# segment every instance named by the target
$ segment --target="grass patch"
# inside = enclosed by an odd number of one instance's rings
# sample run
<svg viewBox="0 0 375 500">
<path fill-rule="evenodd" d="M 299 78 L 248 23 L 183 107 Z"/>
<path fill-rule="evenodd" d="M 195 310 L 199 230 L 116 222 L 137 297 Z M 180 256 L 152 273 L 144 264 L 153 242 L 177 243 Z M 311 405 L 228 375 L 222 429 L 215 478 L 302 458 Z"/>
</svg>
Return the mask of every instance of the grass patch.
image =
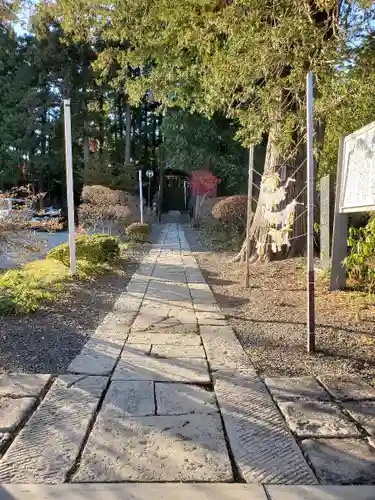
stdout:
<svg viewBox="0 0 375 500">
<path fill-rule="evenodd" d="M 67 290 L 72 281 L 91 279 L 108 274 L 115 274 L 119 269 L 119 258 L 126 258 L 126 252 L 131 248 L 131 244 L 124 244 L 120 247 L 118 239 L 102 235 L 95 235 L 91 236 L 77 237 L 77 273 L 74 277 L 70 275 L 69 264 L 69 247 L 67 243 L 58 246 L 48 254 L 47 258 L 26 264 L 22 268 L 10 270 L 0 275 L 0 315 L 23 314 L 36 311 L 42 303 L 53 301 L 63 292 Z"/>
<path fill-rule="evenodd" d="M 58 261 L 52 260 L 41 260 L 26 264 L 21 269 L 11 270 L 0 276 L 0 309 L 0 314 L 16 314 L 32 312 L 38 309 L 39 304 L 44 301 L 53 300 L 64 288 L 64 282 L 69 279 L 69 270 L 65 265 Z"/>
</svg>

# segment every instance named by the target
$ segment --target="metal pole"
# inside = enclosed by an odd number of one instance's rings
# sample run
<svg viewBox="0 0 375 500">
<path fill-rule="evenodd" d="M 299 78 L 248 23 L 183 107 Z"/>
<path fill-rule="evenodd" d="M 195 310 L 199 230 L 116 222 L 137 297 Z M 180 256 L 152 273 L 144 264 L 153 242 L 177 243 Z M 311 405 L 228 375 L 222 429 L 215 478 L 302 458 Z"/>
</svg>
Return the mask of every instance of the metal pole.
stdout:
<svg viewBox="0 0 375 500">
<path fill-rule="evenodd" d="M 71 274 L 76 274 L 76 257 L 75 234 L 74 205 L 73 169 L 72 162 L 72 148 L 71 125 L 71 116 L 70 99 L 64 99 L 64 118 L 65 140 L 66 171 L 67 194 L 68 216 L 69 239 L 70 261 L 70 268 Z"/>
<path fill-rule="evenodd" d="M 249 265 L 250 243 L 250 234 L 252 214 L 252 193 L 253 181 L 254 159 L 254 145 L 250 145 L 249 152 L 248 180 L 248 190 L 247 213 L 246 243 L 245 268 L 245 287 L 248 288 L 249 286 Z"/>
<path fill-rule="evenodd" d="M 315 352 L 315 285 L 314 262 L 314 236 L 313 232 L 314 220 L 314 165 L 313 142 L 313 76 L 311 70 L 307 75 L 306 81 L 307 123 L 307 274 L 307 352 Z"/>
<path fill-rule="evenodd" d="M 184 199 L 185 211 L 187 207 L 187 191 L 186 180 L 185 180 L 183 185 L 184 191 Z"/>
<path fill-rule="evenodd" d="M 139 170 L 139 184 L 140 202 L 140 213 L 141 221 L 142 225 L 144 223 L 143 210 L 143 195 L 142 176 L 142 170 Z"/>
<path fill-rule="evenodd" d="M 150 213 L 151 210 L 151 178 L 149 178 L 148 181 L 148 209 Z"/>
</svg>

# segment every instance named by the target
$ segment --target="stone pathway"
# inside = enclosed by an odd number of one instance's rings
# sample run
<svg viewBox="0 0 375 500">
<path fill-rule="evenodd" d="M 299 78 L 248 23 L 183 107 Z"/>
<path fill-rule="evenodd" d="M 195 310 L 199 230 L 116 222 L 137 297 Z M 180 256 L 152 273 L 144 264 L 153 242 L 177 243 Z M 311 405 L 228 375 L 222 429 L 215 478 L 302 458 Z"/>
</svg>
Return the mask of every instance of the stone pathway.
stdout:
<svg viewBox="0 0 375 500">
<path fill-rule="evenodd" d="M 220 500 L 224 498 L 262 500 L 304 499 L 309 500 L 343 498 L 361 500 L 375 498 L 374 487 L 322 488 L 317 481 L 328 482 L 320 472 L 321 452 L 317 451 L 316 440 L 332 429 L 338 445 L 350 440 L 354 456 L 365 431 L 373 433 L 374 422 L 364 419 L 364 407 L 348 406 L 344 416 L 336 406 L 332 398 L 345 399 L 345 389 L 328 381 L 298 380 L 289 385 L 279 379 L 260 380 L 219 308 L 189 248 L 182 229 L 176 224 L 167 224 L 164 229 L 159 244 L 146 256 L 114 308 L 68 368 L 68 373 L 53 377 L 46 375 L 13 375 L 0 378 L 0 483 L 0 500 L 31 498 L 107 499 L 172 499 Z M 312 425 L 304 425 L 296 415 L 308 415 Z M 306 453 L 316 472 L 308 464 L 301 450 Z M 352 395 L 359 388 L 351 386 Z M 363 388 L 357 403 L 363 398 Z M 361 419 L 367 422 L 359 427 Z"/>
</svg>

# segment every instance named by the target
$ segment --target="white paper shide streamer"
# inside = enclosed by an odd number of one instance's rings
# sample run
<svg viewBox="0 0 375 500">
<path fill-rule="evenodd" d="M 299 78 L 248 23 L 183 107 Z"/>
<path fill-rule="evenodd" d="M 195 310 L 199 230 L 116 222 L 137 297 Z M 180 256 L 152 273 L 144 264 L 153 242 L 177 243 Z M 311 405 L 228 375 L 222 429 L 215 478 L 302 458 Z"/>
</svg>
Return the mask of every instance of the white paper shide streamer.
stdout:
<svg viewBox="0 0 375 500">
<path fill-rule="evenodd" d="M 258 203 L 261 208 L 261 212 L 263 217 L 271 226 L 268 233 L 271 238 L 271 248 L 274 253 L 282 250 L 283 245 L 290 247 L 289 235 L 293 225 L 297 201 L 293 200 L 281 210 L 277 210 L 280 203 L 286 200 L 287 189 L 290 183 L 296 181 L 292 178 L 288 178 L 284 184 L 280 186 L 280 177 L 277 173 L 263 175 Z M 258 254 L 262 245 L 258 241 Z"/>
</svg>

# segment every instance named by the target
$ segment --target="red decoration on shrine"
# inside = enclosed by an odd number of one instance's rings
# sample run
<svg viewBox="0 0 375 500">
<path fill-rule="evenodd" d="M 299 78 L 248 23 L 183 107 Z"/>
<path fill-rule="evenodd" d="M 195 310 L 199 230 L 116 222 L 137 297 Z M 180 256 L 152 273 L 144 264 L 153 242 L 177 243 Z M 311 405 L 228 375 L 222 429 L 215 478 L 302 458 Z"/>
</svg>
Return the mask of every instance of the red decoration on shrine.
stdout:
<svg viewBox="0 0 375 500">
<path fill-rule="evenodd" d="M 205 194 L 209 197 L 217 197 L 217 185 L 222 181 L 208 170 L 200 170 L 192 172 L 191 176 L 191 180 L 192 196 L 202 195 L 206 195 Z"/>
<path fill-rule="evenodd" d="M 89 138 L 89 148 L 90 152 L 96 153 L 95 152 L 97 151 L 98 147 L 98 143 L 97 139 Z"/>
</svg>

